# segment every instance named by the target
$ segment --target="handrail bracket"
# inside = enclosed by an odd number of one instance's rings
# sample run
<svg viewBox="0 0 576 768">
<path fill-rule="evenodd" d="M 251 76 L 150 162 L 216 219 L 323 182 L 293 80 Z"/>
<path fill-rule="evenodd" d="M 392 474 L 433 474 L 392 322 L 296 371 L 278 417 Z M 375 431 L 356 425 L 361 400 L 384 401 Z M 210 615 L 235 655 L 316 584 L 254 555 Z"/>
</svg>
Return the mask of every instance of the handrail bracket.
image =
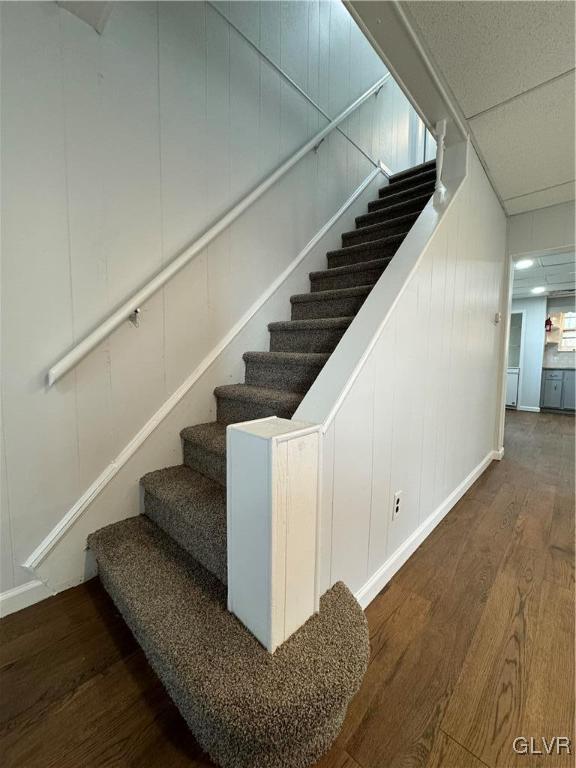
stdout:
<svg viewBox="0 0 576 768">
<path fill-rule="evenodd" d="M 141 311 L 139 307 L 138 307 L 133 310 L 133 312 L 129 315 L 128 319 L 134 326 L 134 327 L 138 328 L 140 324 L 140 317 Z"/>
</svg>

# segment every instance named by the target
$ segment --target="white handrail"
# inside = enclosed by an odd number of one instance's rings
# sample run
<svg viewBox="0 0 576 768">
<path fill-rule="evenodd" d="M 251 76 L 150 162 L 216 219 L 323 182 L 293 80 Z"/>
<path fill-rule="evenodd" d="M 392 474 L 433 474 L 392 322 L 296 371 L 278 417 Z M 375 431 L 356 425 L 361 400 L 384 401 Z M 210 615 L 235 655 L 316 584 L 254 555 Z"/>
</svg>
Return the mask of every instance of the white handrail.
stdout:
<svg viewBox="0 0 576 768">
<path fill-rule="evenodd" d="M 387 75 L 379 80 L 283 163 L 263 181 L 156 275 L 142 288 L 134 294 L 98 326 L 49 369 L 47 376 L 47 385 L 51 386 L 75 366 L 88 354 L 124 322 L 139 311 L 140 306 L 159 290 L 197 254 L 241 215 L 248 208 L 321 141 L 351 114 L 387 80 Z M 380 164 L 380 169 L 385 173 L 384 167 Z"/>
</svg>

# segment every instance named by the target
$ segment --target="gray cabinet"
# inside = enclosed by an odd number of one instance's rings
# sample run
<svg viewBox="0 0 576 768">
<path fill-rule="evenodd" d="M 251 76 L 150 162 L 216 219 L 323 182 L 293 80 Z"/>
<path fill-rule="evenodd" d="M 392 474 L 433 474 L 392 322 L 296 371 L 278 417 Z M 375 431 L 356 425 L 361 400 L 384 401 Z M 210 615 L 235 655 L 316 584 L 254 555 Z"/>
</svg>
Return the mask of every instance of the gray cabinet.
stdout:
<svg viewBox="0 0 576 768">
<path fill-rule="evenodd" d="M 541 408 L 546 408 L 560 410 L 574 410 L 575 406 L 575 371 L 569 370 L 548 369 L 543 371 L 542 378 L 541 403 Z"/>
<path fill-rule="evenodd" d="M 576 380 L 576 371 L 571 371 L 565 370 L 563 380 L 562 405 L 562 409 L 567 410 L 575 410 L 576 404 L 575 384 Z"/>
</svg>

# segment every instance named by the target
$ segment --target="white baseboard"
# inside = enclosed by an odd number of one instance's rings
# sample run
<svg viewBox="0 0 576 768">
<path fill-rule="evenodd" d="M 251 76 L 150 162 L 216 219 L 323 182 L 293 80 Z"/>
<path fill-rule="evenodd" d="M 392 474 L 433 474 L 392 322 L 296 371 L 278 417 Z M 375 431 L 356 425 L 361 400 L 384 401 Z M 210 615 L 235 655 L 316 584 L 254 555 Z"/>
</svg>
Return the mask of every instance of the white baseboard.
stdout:
<svg viewBox="0 0 576 768">
<path fill-rule="evenodd" d="M 493 459 L 496 460 L 500 461 L 504 458 L 504 454 L 505 450 L 503 445 L 500 448 L 493 451 Z"/>
<path fill-rule="evenodd" d="M 428 536 L 485 470 L 494 459 L 501 458 L 499 450 L 492 450 L 486 456 L 443 502 L 396 550 L 356 593 L 355 596 L 361 607 L 365 609 Z"/>
<path fill-rule="evenodd" d="M 520 411 L 533 412 L 540 412 L 540 407 L 522 406 L 518 405 L 517 407 L 516 405 L 516 410 Z"/>
<path fill-rule="evenodd" d="M 184 397 L 192 387 L 232 342 L 253 317 L 276 292 L 312 250 L 382 171 L 376 167 L 361 183 L 339 209 L 318 231 L 288 266 L 258 298 L 242 317 L 207 355 L 190 375 L 156 412 L 67 512 L 29 556 L 22 565 L 33 574 L 46 557 L 142 445 L 145 441 Z"/>
<path fill-rule="evenodd" d="M 0 618 L 1 618 L 30 606 L 53 595 L 53 594 L 42 581 L 36 579 L 28 582 L 18 587 L 0 593 Z"/>
</svg>

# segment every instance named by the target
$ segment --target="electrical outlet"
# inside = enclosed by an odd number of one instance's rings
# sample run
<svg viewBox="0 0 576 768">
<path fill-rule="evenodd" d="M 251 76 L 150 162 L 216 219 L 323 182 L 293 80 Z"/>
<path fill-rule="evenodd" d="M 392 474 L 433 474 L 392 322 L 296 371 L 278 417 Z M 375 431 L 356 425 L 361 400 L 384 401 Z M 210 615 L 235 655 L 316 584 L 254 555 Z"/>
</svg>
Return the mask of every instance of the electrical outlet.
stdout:
<svg viewBox="0 0 576 768">
<path fill-rule="evenodd" d="M 392 516 L 392 520 L 394 520 L 399 516 L 401 508 L 401 503 L 402 491 L 398 491 L 394 494 L 393 505 Z"/>
</svg>

